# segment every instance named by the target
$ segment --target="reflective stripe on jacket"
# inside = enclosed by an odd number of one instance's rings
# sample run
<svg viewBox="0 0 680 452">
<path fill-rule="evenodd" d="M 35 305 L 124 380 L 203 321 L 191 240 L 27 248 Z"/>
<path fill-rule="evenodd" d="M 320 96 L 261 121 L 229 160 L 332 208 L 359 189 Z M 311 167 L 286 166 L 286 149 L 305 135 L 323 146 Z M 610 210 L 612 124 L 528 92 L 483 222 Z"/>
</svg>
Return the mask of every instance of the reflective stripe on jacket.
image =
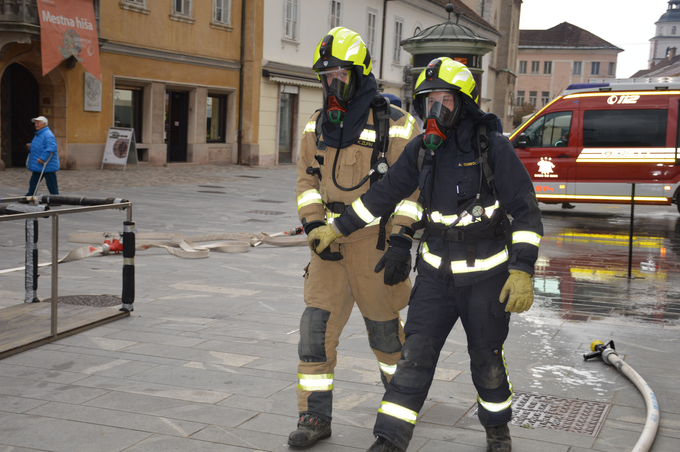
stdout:
<svg viewBox="0 0 680 452">
<path fill-rule="evenodd" d="M 344 191 L 338 188 L 333 181 L 333 167 L 338 149 L 323 144 L 323 134 L 319 139 L 321 145 L 317 146 L 316 123 L 320 112 L 316 112 L 310 119 L 305 128 L 301 144 L 296 194 L 299 219 L 309 223 L 316 221 L 332 222 L 341 214 L 326 208 L 331 203 L 348 206 L 371 187 L 370 180 L 356 190 Z M 377 139 L 371 112 L 357 142 L 350 146 L 341 149 L 337 159 L 335 174 L 336 182 L 343 187 L 354 187 L 370 171 L 373 147 Z M 386 153 L 386 158 L 390 167 L 395 163 L 409 141 L 420 133 L 414 117 L 397 107 L 392 106 L 389 132 L 389 147 Z M 394 201 L 393 206 L 399 203 L 392 220 L 393 233 L 401 226 L 410 226 L 414 220 L 411 211 L 415 209 L 418 192 L 412 192 Z M 378 228 L 369 228 L 350 237 L 337 239 L 339 243 L 351 242 L 378 233 Z M 381 218 L 377 217 L 366 223 L 369 226 L 378 225 Z M 307 169 L 311 167 L 321 175 L 308 174 Z M 392 231 L 388 230 L 387 235 Z"/>
<path fill-rule="evenodd" d="M 452 267 L 445 271 L 452 273 L 456 285 L 469 285 L 509 268 L 523 271 L 532 274 L 543 229 L 531 179 L 507 138 L 498 133 L 491 133 L 492 146 L 489 153 L 494 175 L 493 185 L 498 199 L 483 185 L 479 200 L 486 217 L 498 223 L 503 212 L 502 207 L 512 216 L 512 246 L 510 251 L 504 238 L 493 239 L 476 237 L 474 258 L 471 266 L 467 254 L 470 231 L 478 231 L 485 222 L 459 210 L 461 206 L 476 196 L 479 186 L 480 168 L 470 143 L 474 132 L 472 121 L 468 119 L 450 134 L 443 147 L 434 153 L 436 174 L 430 191 L 431 165 L 425 165 L 419 172 L 417 162 L 422 138 L 411 141 L 401 157 L 378 185 L 353 203 L 347 214 L 337 220 L 338 229 L 346 236 L 363 227 L 373 217 L 377 217 L 391 204 L 418 187 L 423 191 L 424 205 L 408 206 L 414 220 L 422 216 L 424 209 L 431 207 L 430 217 L 433 223 L 442 227 L 454 224 L 466 237 L 460 241 L 451 241 L 430 234 L 422 248 L 418 271 L 438 272 L 443 259 L 448 256 Z M 456 148 L 459 142 L 462 149 Z"/>
</svg>

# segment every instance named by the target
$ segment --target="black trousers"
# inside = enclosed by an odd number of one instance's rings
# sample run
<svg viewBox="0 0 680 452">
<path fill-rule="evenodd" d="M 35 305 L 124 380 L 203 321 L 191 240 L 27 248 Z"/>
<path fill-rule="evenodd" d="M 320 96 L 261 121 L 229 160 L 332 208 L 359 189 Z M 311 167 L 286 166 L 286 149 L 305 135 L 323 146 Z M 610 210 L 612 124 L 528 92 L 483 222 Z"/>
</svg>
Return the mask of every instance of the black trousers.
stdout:
<svg viewBox="0 0 680 452">
<path fill-rule="evenodd" d="M 472 378 L 480 400 L 478 412 L 480 422 L 487 427 L 505 424 L 511 420 L 511 408 L 509 404 L 512 394 L 504 358 L 503 345 L 507 337 L 510 315 L 504 311 L 505 305 L 499 302 L 499 294 L 509 274 L 504 271 L 470 286 L 456 287 L 451 280 L 445 282 L 424 274 L 418 274 L 411 296 L 405 330 L 406 339 L 396 371 L 383 398 L 374 429 L 374 435 L 384 437 L 405 451 L 412 436 L 415 420 L 428 394 L 442 347 L 455 323 L 460 318 L 467 336 Z"/>
</svg>

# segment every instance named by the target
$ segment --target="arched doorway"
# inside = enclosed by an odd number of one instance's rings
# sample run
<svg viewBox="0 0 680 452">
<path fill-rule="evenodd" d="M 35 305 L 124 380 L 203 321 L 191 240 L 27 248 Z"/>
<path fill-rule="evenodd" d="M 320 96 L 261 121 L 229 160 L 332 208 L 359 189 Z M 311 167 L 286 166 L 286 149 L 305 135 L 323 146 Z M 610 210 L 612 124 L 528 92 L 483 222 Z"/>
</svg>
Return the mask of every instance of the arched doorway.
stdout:
<svg viewBox="0 0 680 452">
<path fill-rule="evenodd" d="M 37 80 L 27 68 L 18 63 L 13 63 L 7 67 L 0 82 L 1 98 L 0 112 L 1 116 L 1 137 L 2 159 L 7 167 L 24 167 L 28 153 L 25 145 L 32 141 L 35 131 L 31 119 L 39 115 L 39 86 Z"/>
</svg>

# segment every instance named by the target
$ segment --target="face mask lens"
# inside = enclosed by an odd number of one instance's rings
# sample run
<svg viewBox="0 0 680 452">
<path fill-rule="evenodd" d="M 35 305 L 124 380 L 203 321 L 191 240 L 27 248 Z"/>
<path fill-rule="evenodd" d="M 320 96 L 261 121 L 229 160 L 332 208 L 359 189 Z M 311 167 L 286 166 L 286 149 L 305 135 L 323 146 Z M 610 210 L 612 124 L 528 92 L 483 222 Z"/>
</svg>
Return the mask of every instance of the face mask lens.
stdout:
<svg viewBox="0 0 680 452">
<path fill-rule="evenodd" d="M 423 111 L 425 118 L 431 118 L 435 119 L 445 127 L 450 127 L 453 125 L 454 113 L 456 102 L 456 98 L 452 93 L 446 92 L 435 92 L 430 94 L 425 98 Z"/>
<path fill-rule="evenodd" d="M 333 68 L 335 69 L 320 71 L 319 73 L 323 86 L 326 97 L 333 96 L 337 97 L 341 101 L 349 101 L 352 99 L 354 92 L 354 85 L 351 80 L 352 76 L 352 72 L 346 69 L 338 68 Z"/>
</svg>

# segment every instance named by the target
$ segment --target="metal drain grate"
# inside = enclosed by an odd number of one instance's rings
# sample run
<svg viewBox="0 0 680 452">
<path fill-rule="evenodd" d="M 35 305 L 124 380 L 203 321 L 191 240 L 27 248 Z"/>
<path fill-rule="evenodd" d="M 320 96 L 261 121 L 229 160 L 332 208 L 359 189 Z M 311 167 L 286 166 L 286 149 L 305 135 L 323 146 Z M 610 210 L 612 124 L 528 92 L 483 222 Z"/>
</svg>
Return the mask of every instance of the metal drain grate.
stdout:
<svg viewBox="0 0 680 452">
<path fill-rule="evenodd" d="M 250 211 L 246 213 L 250 213 L 262 215 L 281 215 L 285 213 L 285 212 L 268 211 L 260 210 L 253 210 L 255 211 Z"/>
<path fill-rule="evenodd" d="M 251 179 L 262 178 L 259 176 L 242 175 L 241 175 L 239 175 L 235 177 L 248 178 L 253 178 Z"/>
<path fill-rule="evenodd" d="M 226 192 L 220 191 L 203 191 L 199 190 L 198 193 L 202 193 L 219 194 L 226 194 Z"/>
<path fill-rule="evenodd" d="M 71 296 L 59 296 L 57 300 L 60 303 L 71 305 L 97 307 L 105 307 L 120 306 L 122 303 L 121 298 L 113 295 L 73 295 Z M 44 303 L 51 303 L 51 298 L 43 300 Z"/>
<path fill-rule="evenodd" d="M 247 223 L 249 222 L 266 223 L 272 222 L 271 220 L 253 219 L 250 219 L 243 221 Z"/>
<path fill-rule="evenodd" d="M 513 411 L 511 423 L 518 426 L 549 429 L 574 433 L 591 436 L 597 436 L 612 405 L 596 402 L 575 400 L 535 394 L 515 392 L 512 403 Z M 466 415 L 473 418 L 477 417 L 478 404 Z"/>
<path fill-rule="evenodd" d="M 271 203 L 277 203 L 279 204 L 284 203 L 287 201 L 275 200 L 271 200 L 259 199 L 254 202 Z"/>
<path fill-rule="evenodd" d="M 222 186 L 206 185 L 198 185 L 198 187 L 205 188 L 214 188 L 223 189 L 226 187 Z"/>
</svg>

